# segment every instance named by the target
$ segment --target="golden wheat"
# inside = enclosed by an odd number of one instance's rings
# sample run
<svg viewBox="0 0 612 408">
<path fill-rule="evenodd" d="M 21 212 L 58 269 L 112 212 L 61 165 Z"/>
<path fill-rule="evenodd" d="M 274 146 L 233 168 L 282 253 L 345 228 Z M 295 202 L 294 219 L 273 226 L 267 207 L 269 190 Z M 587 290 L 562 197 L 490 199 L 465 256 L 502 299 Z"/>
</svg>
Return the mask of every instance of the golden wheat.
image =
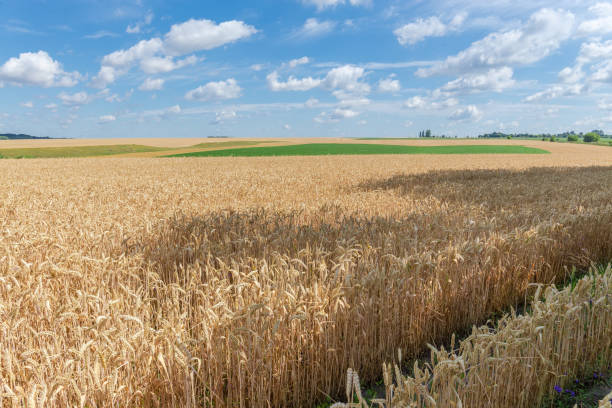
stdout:
<svg viewBox="0 0 612 408">
<path fill-rule="evenodd" d="M 538 289 L 527 315 L 518 316 L 514 313 L 505 316 L 498 322 L 495 331 L 488 326 L 473 329 L 471 335 L 462 341 L 458 350 L 454 350 L 454 337 L 451 343 L 451 351 L 432 347 L 430 363 L 422 366 L 415 362 L 412 376 L 403 376 L 398 366 L 384 365 L 387 398 L 376 402 L 385 407 L 503 407 L 541 407 L 544 397 L 555 393 L 554 387 L 565 387 L 577 378 L 608 368 L 612 359 L 612 269 L 609 265 L 602 275 L 595 271 L 572 286 L 559 291 L 553 286 Z M 358 404 L 334 404 L 339 408 L 354 406 L 369 407 L 361 395 L 358 377 L 349 368 L 350 386 L 347 390 L 348 401 L 359 400 Z"/>
<path fill-rule="evenodd" d="M 253 407 L 308 406 L 327 395 L 340 396 L 347 367 L 353 367 L 365 382 L 374 379 L 399 346 L 412 358 L 426 347 L 522 301 L 531 282 L 551 283 L 565 277 L 565 265 L 588 266 L 592 260 L 612 259 L 612 167 L 525 168 L 536 166 L 612 164 L 612 157 L 560 153 L 538 157 L 507 156 L 425 157 L 353 157 L 222 159 L 82 159 L 0 161 L 0 350 L 0 401 L 9 406 L 230 406 Z"/>
</svg>

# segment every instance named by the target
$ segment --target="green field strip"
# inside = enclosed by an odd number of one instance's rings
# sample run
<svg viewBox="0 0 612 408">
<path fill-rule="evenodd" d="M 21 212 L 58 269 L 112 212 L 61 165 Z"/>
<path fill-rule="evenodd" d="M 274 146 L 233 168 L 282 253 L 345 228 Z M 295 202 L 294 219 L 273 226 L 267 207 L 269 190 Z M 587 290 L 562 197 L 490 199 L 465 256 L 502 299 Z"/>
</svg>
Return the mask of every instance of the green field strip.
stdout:
<svg viewBox="0 0 612 408">
<path fill-rule="evenodd" d="M 242 148 L 196 152 L 165 156 L 166 157 L 247 157 L 268 156 L 309 156 L 332 155 L 364 155 L 387 154 L 407 154 L 411 155 L 426 154 L 546 154 L 551 152 L 540 149 L 522 146 L 508 145 L 472 145 L 450 146 L 415 146 L 368 144 L 345 144 L 316 143 L 307 144 Z"/>
<path fill-rule="evenodd" d="M 136 153 L 167 151 L 172 149 L 165 148 L 130 144 L 128 145 L 75 146 L 57 147 L 31 148 L 22 148 L 0 149 L 0 158 L 72 158 L 89 157 Z"/>
</svg>

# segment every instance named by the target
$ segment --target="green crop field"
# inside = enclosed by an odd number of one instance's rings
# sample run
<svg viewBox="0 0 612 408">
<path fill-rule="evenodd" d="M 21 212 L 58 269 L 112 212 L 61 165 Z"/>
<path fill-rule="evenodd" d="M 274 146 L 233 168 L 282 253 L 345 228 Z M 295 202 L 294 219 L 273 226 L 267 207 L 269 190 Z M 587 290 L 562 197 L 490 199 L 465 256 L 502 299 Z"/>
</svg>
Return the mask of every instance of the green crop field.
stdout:
<svg viewBox="0 0 612 408">
<path fill-rule="evenodd" d="M 87 157 L 106 156 L 137 153 L 155 153 L 166 152 L 169 154 L 178 151 L 192 150 L 199 152 L 204 149 L 218 149 L 245 146 L 251 146 L 271 142 L 259 141 L 232 141 L 228 142 L 208 142 L 202 143 L 192 146 L 180 148 L 156 147 L 152 146 L 128 144 L 91 146 L 42 147 L 38 148 L 16 148 L 0 149 L 0 158 L 68 158 Z"/>
<path fill-rule="evenodd" d="M 511 154 L 545 154 L 550 152 L 545 150 L 523 146 L 505 145 L 467 145 L 417 146 L 393 145 L 361 144 L 338 144 L 315 143 L 307 144 L 230 149 L 187 153 L 165 156 L 169 157 L 224 157 L 233 156 L 244 157 L 267 156 L 308 156 L 331 155 L 362 155 L 385 154 Z"/>
<path fill-rule="evenodd" d="M 105 146 L 101 146 L 79 146 L 57 147 L 31 148 L 22 148 L 0 149 L 0 158 L 68 158 L 87 157 L 113 155 L 131 153 L 137 153 L 163 151 L 169 150 L 165 148 L 140 145 L 111 145 Z"/>
<path fill-rule="evenodd" d="M 210 149 L 214 149 L 220 147 L 224 148 L 233 147 L 238 147 L 251 146 L 268 143 L 272 143 L 269 141 L 230 141 L 228 142 L 208 142 L 202 143 L 192 146 L 192 148 Z"/>
</svg>

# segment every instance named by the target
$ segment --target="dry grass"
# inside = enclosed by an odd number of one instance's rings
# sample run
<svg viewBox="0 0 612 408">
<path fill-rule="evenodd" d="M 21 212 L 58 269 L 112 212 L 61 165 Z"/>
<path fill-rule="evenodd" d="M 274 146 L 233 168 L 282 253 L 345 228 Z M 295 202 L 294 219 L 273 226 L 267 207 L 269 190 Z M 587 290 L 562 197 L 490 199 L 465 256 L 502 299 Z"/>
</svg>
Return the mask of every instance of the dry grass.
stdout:
<svg viewBox="0 0 612 408">
<path fill-rule="evenodd" d="M 0 400 L 9 405 L 54 406 L 309 406 L 326 393 L 339 396 L 346 367 L 354 367 L 366 380 L 378 377 L 381 366 L 400 346 L 408 357 L 422 351 L 426 343 L 439 341 L 521 300 L 530 282 L 553 282 L 564 276 L 563 265 L 588 265 L 590 261 L 612 257 L 612 167 L 597 167 L 518 170 L 480 170 L 503 167 L 521 169 L 534 166 L 612 164 L 612 157 L 558 153 L 535 158 L 518 156 L 492 157 L 380 157 L 205 159 L 71 159 L 0 162 L 0 351 Z"/>
<path fill-rule="evenodd" d="M 412 376 L 402 376 L 399 366 L 384 365 L 384 375 L 387 392 L 386 398 L 375 401 L 379 406 L 394 407 L 494 407 L 505 408 L 542 406 L 545 397 L 555 394 L 554 386 L 564 388 L 574 380 L 609 368 L 612 361 L 612 270 L 609 265 L 605 271 L 592 270 L 591 274 L 563 290 L 558 290 L 553 286 L 538 289 L 528 314 L 519 316 L 513 313 L 505 316 L 498 322 L 495 331 L 488 326 L 474 327 L 470 336 L 461 342 L 458 349 L 454 351 L 454 337 L 449 350 L 432 348 L 430 363 L 423 366 L 415 362 Z M 333 404 L 338 408 L 354 406 L 360 408 L 369 406 L 360 394 L 358 379 L 355 373 L 349 370 L 349 385 L 346 395 L 351 399 L 356 396 L 359 404 Z"/>
<path fill-rule="evenodd" d="M 612 390 L 604 399 L 600 401 L 599 406 L 599 408 L 612 408 Z"/>
</svg>

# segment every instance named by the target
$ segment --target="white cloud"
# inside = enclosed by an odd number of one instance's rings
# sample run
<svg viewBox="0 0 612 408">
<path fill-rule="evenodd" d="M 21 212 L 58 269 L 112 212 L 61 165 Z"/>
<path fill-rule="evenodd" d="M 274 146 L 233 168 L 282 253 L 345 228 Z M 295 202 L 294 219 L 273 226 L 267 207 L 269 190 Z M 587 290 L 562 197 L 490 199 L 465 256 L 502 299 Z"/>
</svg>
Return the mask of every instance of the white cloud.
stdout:
<svg viewBox="0 0 612 408">
<path fill-rule="evenodd" d="M 254 71 L 258 72 L 264 69 L 264 65 L 262 64 L 252 64 L 250 68 Z"/>
<path fill-rule="evenodd" d="M 397 80 L 390 78 L 379 80 L 378 87 L 379 92 L 388 93 L 395 93 L 400 91 L 401 90 L 401 86 L 399 80 Z"/>
<path fill-rule="evenodd" d="M 116 121 L 116 117 L 113 115 L 105 115 L 99 117 L 98 122 L 100 124 L 104 124 Z"/>
<path fill-rule="evenodd" d="M 167 108 L 166 113 L 171 114 L 178 114 L 182 111 L 180 106 L 178 105 L 174 105 L 174 106 Z"/>
<path fill-rule="evenodd" d="M 319 104 L 319 100 L 315 98 L 309 98 L 305 103 L 305 107 L 311 108 L 315 107 Z"/>
<path fill-rule="evenodd" d="M 70 73 L 64 71 L 61 64 L 57 61 L 53 60 L 46 51 L 39 51 L 36 53 L 21 53 L 18 58 L 12 57 L 0 67 L 0 83 L 4 82 L 16 85 L 31 85 L 45 87 L 71 87 L 77 84 L 81 76 L 77 71 Z"/>
<path fill-rule="evenodd" d="M 283 124 L 283 129 L 287 130 L 291 130 L 291 126 L 289 124 L 285 124 L 284 126 Z"/>
<path fill-rule="evenodd" d="M 311 60 L 307 57 L 305 56 L 303 57 L 289 61 L 286 65 L 290 67 L 290 68 L 294 68 L 300 65 L 308 64 L 310 61 Z M 285 66 L 285 64 L 282 65 Z"/>
<path fill-rule="evenodd" d="M 410 98 L 404 103 L 404 107 L 411 109 L 419 109 L 426 108 L 428 105 L 428 101 L 424 98 L 419 96 L 415 96 Z"/>
<path fill-rule="evenodd" d="M 557 84 L 550 87 L 543 91 L 536 93 L 525 98 L 525 102 L 530 102 L 547 99 L 551 99 L 560 97 L 565 96 L 573 96 L 582 94 L 588 90 L 588 87 L 584 84 Z"/>
<path fill-rule="evenodd" d="M 235 111 L 224 110 L 215 114 L 215 120 L 210 124 L 221 124 L 229 120 L 231 120 L 237 118 L 237 115 Z"/>
<path fill-rule="evenodd" d="M 34 106 L 32 102 L 30 101 L 26 101 L 28 102 L 24 102 L 20 104 L 23 107 L 29 108 L 33 108 Z"/>
<path fill-rule="evenodd" d="M 128 25 L 126 29 L 126 33 L 132 34 L 136 34 L 140 33 L 144 26 L 150 25 L 153 21 L 154 15 L 152 12 L 148 12 L 150 13 L 147 13 L 143 21 L 140 22 L 133 25 Z"/>
<path fill-rule="evenodd" d="M 459 13 L 447 24 L 443 23 L 439 17 L 435 16 L 425 19 L 419 18 L 413 22 L 405 25 L 395 30 L 394 33 L 399 43 L 402 45 L 408 44 L 413 45 L 424 40 L 426 37 L 441 37 L 446 35 L 450 32 L 459 30 L 464 23 L 468 15 L 464 13 Z"/>
<path fill-rule="evenodd" d="M 99 39 L 107 37 L 115 37 L 119 36 L 115 33 L 104 30 L 102 30 L 93 34 L 87 35 L 86 35 L 82 38 L 89 39 Z"/>
<path fill-rule="evenodd" d="M 450 56 L 446 60 L 436 63 L 430 67 L 417 70 L 416 75 L 423 77 L 470 72 L 503 66 L 528 65 L 543 59 L 559 48 L 562 42 L 568 39 L 573 32 L 574 20 L 574 14 L 562 10 L 542 9 L 530 17 L 527 23 L 519 28 L 507 31 L 493 33 L 480 40 L 473 43 L 468 48 L 454 56 Z"/>
<path fill-rule="evenodd" d="M 458 100 L 454 98 L 448 98 L 440 100 L 437 99 L 445 95 L 436 92 L 433 96 L 429 97 L 414 96 L 405 101 L 403 105 L 405 108 L 412 109 L 419 109 L 423 110 L 428 109 L 445 109 L 450 108 L 458 104 Z"/>
<path fill-rule="evenodd" d="M 214 100 L 221 100 L 234 99 L 240 97 L 242 89 L 238 85 L 235 79 L 231 78 L 225 81 L 210 82 L 186 93 L 185 98 L 189 100 L 209 101 Z"/>
<path fill-rule="evenodd" d="M 92 98 L 85 92 L 80 92 L 73 94 L 68 94 L 63 92 L 58 95 L 58 97 L 64 105 L 69 106 L 79 106 L 87 104 L 91 102 Z"/>
<path fill-rule="evenodd" d="M 166 73 L 190 65 L 196 64 L 198 59 L 194 56 L 190 56 L 182 60 L 174 61 L 172 57 L 167 56 L 165 57 L 152 57 L 141 60 L 140 67 L 142 71 L 148 74 L 153 74 Z"/>
<path fill-rule="evenodd" d="M 370 86 L 366 83 L 361 81 L 365 74 L 365 70 L 363 68 L 351 65 L 345 65 L 331 69 L 323 79 L 308 77 L 300 79 L 290 76 L 286 82 L 280 82 L 276 70 L 267 76 L 268 86 L 272 91 L 306 91 L 314 88 L 319 87 L 332 91 L 337 98 L 341 100 L 353 99 L 360 95 L 366 94 L 370 92 Z"/>
<path fill-rule="evenodd" d="M 292 76 L 289 77 L 286 82 L 280 82 L 278 78 L 278 73 L 275 71 L 267 76 L 267 81 L 269 89 L 273 91 L 305 91 L 310 90 L 319 86 L 323 82 L 319 79 L 316 79 L 309 77 L 299 79 Z"/>
<path fill-rule="evenodd" d="M 126 50 L 119 50 L 107 55 L 103 57 L 102 64 L 104 66 L 110 66 L 116 68 L 116 69 L 127 68 L 139 60 L 142 59 L 151 57 L 163 50 L 163 43 L 161 39 L 157 38 L 154 38 L 149 40 L 143 40 Z"/>
<path fill-rule="evenodd" d="M 181 24 L 172 25 L 170 32 L 165 35 L 164 46 L 165 50 L 168 55 L 183 55 L 192 52 L 204 50 L 208 50 L 249 37 L 258 31 L 252 26 L 248 25 L 241 21 L 232 20 L 217 24 L 213 21 L 209 20 L 196 20 L 192 19 Z"/>
<path fill-rule="evenodd" d="M 336 23 L 332 21 L 320 21 L 315 18 L 310 18 L 306 20 L 303 26 L 292 35 L 293 38 L 302 39 L 306 39 L 310 38 L 319 37 L 330 33 L 335 27 Z"/>
<path fill-rule="evenodd" d="M 351 65 L 344 65 L 330 70 L 326 76 L 322 84 L 325 88 L 334 90 L 335 89 L 342 91 L 345 93 L 360 94 L 366 94 L 370 92 L 370 87 L 368 84 L 361 81 L 365 74 L 364 68 Z M 341 94 L 336 94 L 337 96 Z"/>
<path fill-rule="evenodd" d="M 500 68 L 491 68 L 488 72 L 481 74 L 469 74 L 462 76 L 455 80 L 449 82 L 440 89 L 443 91 L 453 93 L 465 93 L 483 91 L 491 91 L 500 92 L 507 88 L 511 87 L 515 84 L 515 80 L 513 78 L 513 70 L 508 67 L 504 67 Z"/>
<path fill-rule="evenodd" d="M 342 119 L 352 118 L 357 116 L 361 113 L 348 109 L 338 108 L 331 112 L 323 112 L 314 118 L 314 121 L 318 123 L 331 123 L 340 121 Z"/>
<path fill-rule="evenodd" d="M 332 8 L 337 6 L 346 4 L 348 2 L 345 0 L 302 0 L 303 4 L 312 5 L 316 7 L 318 11 L 328 8 Z M 349 0 L 348 3 L 353 6 L 367 6 L 372 4 L 372 0 Z"/>
<path fill-rule="evenodd" d="M 114 82 L 120 74 L 115 68 L 108 66 L 102 66 L 98 74 L 92 79 L 91 86 L 98 88 L 104 88 L 108 85 Z"/>
<path fill-rule="evenodd" d="M 53 110 L 58 108 L 58 105 L 54 103 L 50 103 L 43 106 L 47 109 L 49 109 Z"/>
<path fill-rule="evenodd" d="M 398 41 L 401 45 L 411 44 L 415 44 L 423 40 L 428 37 L 440 37 L 446 35 L 446 26 L 440 21 L 438 17 L 431 17 L 426 20 L 419 18 L 415 22 L 407 24 L 395 30 L 394 33 Z"/>
<path fill-rule="evenodd" d="M 140 33 L 141 29 L 141 26 L 138 24 L 134 25 L 128 25 L 126 29 L 126 33 L 133 34 L 135 34 Z"/>
<path fill-rule="evenodd" d="M 577 30 L 579 35 L 594 35 L 598 36 L 612 32 L 612 3 L 597 3 L 589 8 L 589 11 L 596 16 L 594 19 L 584 21 L 579 25 Z"/>
<path fill-rule="evenodd" d="M 473 105 L 466 106 L 468 107 L 461 108 L 452 113 L 449 118 L 454 121 L 479 121 L 482 117 L 482 113 L 477 107 Z"/>
<path fill-rule="evenodd" d="M 142 91 L 152 91 L 161 90 L 163 87 L 165 80 L 160 78 L 155 79 L 151 78 L 146 78 L 144 82 L 140 85 L 138 89 Z"/>
<path fill-rule="evenodd" d="M 192 52 L 208 50 L 246 38 L 257 32 L 255 28 L 240 21 L 228 21 L 218 24 L 210 20 L 196 20 L 192 19 L 183 23 L 173 25 L 163 39 L 157 37 L 147 40 L 143 40 L 129 48 L 116 51 L 103 57 L 100 71 L 93 79 L 91 85 L 99 88 L 103 88 L 117 80 L 120 76 L 124 75 L 134 66 L 138 64 L 143 71 L 148 74 L 158 74 L 172 71 L 197 62 L 197 58 L 193 55 L 182 60 L 175 61 L 174 58 Z"/>
<path fill-rule="evenodd" d="M 558 74 L 558 76 L 561 82 L 569 84 L 576 83 L 583 79 L 584 75 L 585 75 L 582 69 L 582 65 L 577 65 L 573 67 L 567 67 L 561 70 Z"/>
</svg>

